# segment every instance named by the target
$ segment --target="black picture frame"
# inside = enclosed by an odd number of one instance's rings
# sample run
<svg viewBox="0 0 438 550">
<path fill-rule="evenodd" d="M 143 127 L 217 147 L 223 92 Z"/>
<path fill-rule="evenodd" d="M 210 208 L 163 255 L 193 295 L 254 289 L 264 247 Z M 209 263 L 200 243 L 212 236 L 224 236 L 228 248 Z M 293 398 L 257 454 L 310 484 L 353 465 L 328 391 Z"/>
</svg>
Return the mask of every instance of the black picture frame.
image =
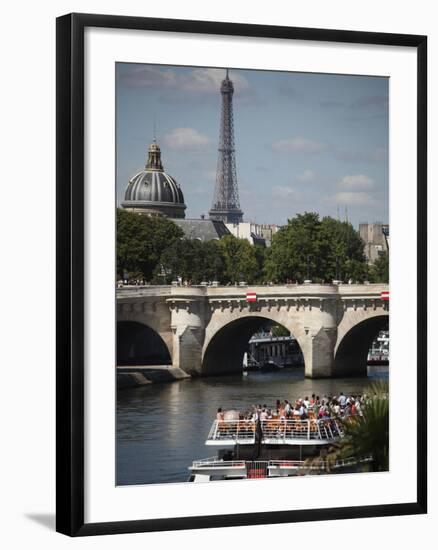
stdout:
<svg viewBox="0 0 438 550">
<path fill-rule="evenodd" d="M 70 536 L 76 536 L 251 525 L 427 513 L 427 456 L 426 452 L 427 328 L 427 261 L 426 252 L 427 224 L 426 191 L 427 163 L 427 36 L 243 24 L 72 13 L 57 19 L 57 108 L 57 321 L 57 404 L 56 451 L 57 469 L 56 530 Z M 417 452 L 417 497 L 415 502 L 396 504 L 286 511 L 96 523 L 84 523 L 84 354 L 84 31 L 86 27 L 97 27 L 253 37 L 411 47 L 417 51 L 417 236 L 417 300 L 417 413 L 418 417 Z"/>
</svg>

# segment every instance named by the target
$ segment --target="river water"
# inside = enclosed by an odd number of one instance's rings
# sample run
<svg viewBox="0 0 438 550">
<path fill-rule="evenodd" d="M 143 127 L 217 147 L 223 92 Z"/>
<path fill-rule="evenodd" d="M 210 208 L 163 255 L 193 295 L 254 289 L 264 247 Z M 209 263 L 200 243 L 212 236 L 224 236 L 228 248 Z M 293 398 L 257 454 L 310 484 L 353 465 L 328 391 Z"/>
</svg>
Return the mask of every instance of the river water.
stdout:
<svg viewBox="0 0 438 550">
<path fill-rule="evenodd" d="M 246 376 L 240 375 L 191 379 L 118 391 L 117 414 L 117 443 L 116 447 L 117 485 L 181 482 L 187 481 L 189 476 L 188 466 L 196 459 L 206 458 L 215 454 L 216 448 L 205 447 L 205 441 L 218 407 L 225 409 L 243 409 L 253 404 L 274 405 L 277 399 L 293 401 L 298 398 L 314 393 L 321 396 L 328 395 L 363 393 L 366 387 L 378 379 L 388 379 L 388 367 L 372 367 L 367 378 L 344 378 L 313 380 L 304 378 L 303 369 L 286 369 L 280 372 L 260 373 L 250 373 Z"/>
</svg>

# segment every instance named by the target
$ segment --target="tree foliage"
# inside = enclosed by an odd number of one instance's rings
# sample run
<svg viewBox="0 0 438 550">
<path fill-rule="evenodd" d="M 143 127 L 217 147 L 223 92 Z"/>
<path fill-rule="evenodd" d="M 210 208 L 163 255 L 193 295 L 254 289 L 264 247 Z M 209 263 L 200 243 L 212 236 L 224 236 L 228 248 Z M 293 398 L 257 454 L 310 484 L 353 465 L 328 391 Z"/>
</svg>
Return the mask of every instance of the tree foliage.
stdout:
<svg viewBox="0 0 438 550">
<path fill-rule="evenodd" d="M 257 281 L 259 274 L 259 265 L 256 254 L 255 248 L 245 239 L 239 239 L 231 235 L 227 235 L 220 240 L 224 261 L 226 283 L 227 282 L 233 283 L 241 281 L 245 281 L 252 284 Z"/>
<path fill-rule="evenodd" d="M 290 336 L 290 332 L 287 328 L 282 325 L 278 324 L 273 324 L 271 327 L 271 332 L 272 336 L 277 337 L 283 337 Z"/>
<path fill-rule="evenodd" d="M 370 269 L 370 281 L 377 283 L 389 283 L 389 261 L 388 254 L 384 253 L 376 259 Z"/>
<path fill-rule="evenodd" d="M 274 282 L 283 283 L 291 280 L 302 282 L 308 278 L 316 282 L 330 282 L 334 279 L 362 281 L 366 279 L 368 272 L 363 250 L 364 244 L 358 233 L 350 223 L 340 221 L 330 217 L 325 217 L 320 221 L 318 213 L 306 212 L 288 220 L 287 225 L 282 228 L 274 235 L 271 249 L 266 262 L 266 273 L 268 278 Z"/>
<path fill-rule="evenodd" d="M 358 233 L 351 224 L 328 217 L 320 219 L 317 213 L 308 212 L 295 216 L 275 234 L 270 248 L 250 244 L 247 240 L 228 235 L 219 240 L 204 242 L 184 238 L 183 231 L 169 219 L 157 216 L 144 216 L 121 209 L 117 209 L 117 275 L 122 278 L 126 272 L 130 278 L 139 278 L 156 283 L 169 283 L 178 276 L 194 285 L 215 280 L 223 284 L 234 284 L 245 280 L 249 285 L 271 281 L 277 283 L 296 281 L 301 283 L 308 278 L 315 282 L 330 282 L 334 279 L 359 281 L 388 282 L 388 259 L 386 254 L 378 258 L 372 267 L 367 266 L 363 251 L 364 245 Z"/>
<path fill-rule="evenodd" d="M 219 241 L 215 240 L 204 242 L 197 240 L 182 239 L 174 242 L 163 251 L 155 271 L 154 282 L 163 281 L 169 282 L 176 277 L 180 277 L 191 284 L 199 284 L 203 281 L 207 282 L 216 280 L 223 284 L 233 284 L 243 280 L 252 283 L 257 282 L 263 268 L 263 257 L 262 252 L 254 247 L 245 239 L 240 239 L 228 234 Z"/>
<path fill-rule="evenodd" d="M 362 415 L 344 422 L 344 427 L 343 454 L 346 455 L 361 457 L 369 455 L 373 457 L 371 468 L 374 471 L 387 471 L 389 468 L 389 409 L 388 386 L 386 383 L 377 383 L 372 386 L 367 394 L 366 401 L 362 409 Z"/>
<path fill-rule="evenodd" d="M 121 209 L 117 209 L 117 276 L 123 278 L 126 272 L 130 278 L 143 278 L 150 281 L 160 257 L 164 249 L 183 236 L 182 230 L 178 226 L 168 219 L 160 216 L 144 216 Z"/>
<path fill-rule="evenodd" d="M 175 241 L 164 250 L 156 267 L 155 273 L 154 282 L 164 282 L 169 283 L 177 277 L 180 277 L 191 284 L 199 284 L 204 281 L 212 281 L 216 280 L 221 281 L 224 279 L 224 262 L 223 251 L 218 241 L 214 240 L 203 242 L 198 240 L 180 239 Z"/>
<path fill-rule="evenodd" d="M 361 414 L 338 421 L 342 422 L 344 434 L 343 438 L 328 449 L 322 450 L 319 456 L 306 460 L 310 473 L 313 467 L 317 466 L 330 472 L 337 461 L 352 458 L 360 459 L 371 456 L 372 460 L 366 467 L 373 471 L 387 471 L 389 467 L 389 395 L 387 382 L 375 382 L 366 392 L 365 401 L 361 408 Z"/>
</svg>

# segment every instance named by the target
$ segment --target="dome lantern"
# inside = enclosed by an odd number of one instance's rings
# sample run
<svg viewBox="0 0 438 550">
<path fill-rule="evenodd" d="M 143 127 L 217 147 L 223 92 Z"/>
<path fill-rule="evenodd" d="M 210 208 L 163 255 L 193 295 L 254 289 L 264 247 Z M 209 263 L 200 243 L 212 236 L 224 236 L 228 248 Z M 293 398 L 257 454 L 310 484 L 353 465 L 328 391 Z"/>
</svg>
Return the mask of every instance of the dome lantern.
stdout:
<svg viewBox="0 0 438 550">
<path fill-rule="evenodd" d="M 163 167 L 161 159 L 161 150 L 155 139 L 154 139 L 152 144 L 149 146 L 148 153 L 148 160 L 146 166 L 146 170 L 158 170 L 163 171 Z"/>
</svg>

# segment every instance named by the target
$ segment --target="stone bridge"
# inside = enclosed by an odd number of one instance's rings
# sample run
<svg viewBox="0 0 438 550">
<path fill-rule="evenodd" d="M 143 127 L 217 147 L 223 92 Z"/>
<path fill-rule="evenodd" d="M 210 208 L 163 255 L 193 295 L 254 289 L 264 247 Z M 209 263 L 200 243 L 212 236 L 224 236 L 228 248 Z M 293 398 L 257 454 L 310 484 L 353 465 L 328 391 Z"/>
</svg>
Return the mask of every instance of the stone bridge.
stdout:
<svg viewBox="0 0 438 550">
<path fill-rule="evenodd" d="M 306 284 L 296 285 L 240 287 L 206 287 L 152 286 L 117 289 L 118 364 L 170 363 L 193 375 L 208 375 L 241 372 L 243 356 L 251 335 L 269 320 L 284 326 L 297 340 L 304 356 L 305 376 L 310 378 L 361 375 L 366 375 L 367 352 L 378 331 L 388 327 L 388 302 L 381 299 L 381 291 L 388 291 L 388 285 L 378 284 L 350 285 L 329 285 Z M 248 303 L 245 296 L 249 292 L 256 293 L 257 301 Z"/>
</svg>

